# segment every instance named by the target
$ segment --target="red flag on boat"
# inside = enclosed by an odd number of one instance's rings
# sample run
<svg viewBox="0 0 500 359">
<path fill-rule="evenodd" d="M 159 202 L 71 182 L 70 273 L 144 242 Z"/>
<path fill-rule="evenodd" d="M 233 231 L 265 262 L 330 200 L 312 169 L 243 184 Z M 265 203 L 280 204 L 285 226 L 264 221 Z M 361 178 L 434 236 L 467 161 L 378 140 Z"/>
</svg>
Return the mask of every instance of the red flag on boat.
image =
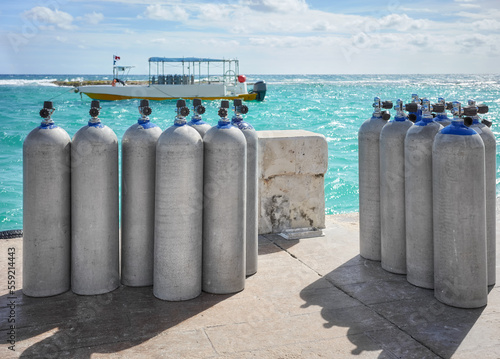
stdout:
<svg viewBox="0 0 500 359">
<path fill-rule="evenodd" d="M 113 63 L 114 66 L 116 63 L 116 61 L 120 60 L 120 57 L 115 55 L 113 55 L 113 60 L 114 58 Z"/>
</svg>

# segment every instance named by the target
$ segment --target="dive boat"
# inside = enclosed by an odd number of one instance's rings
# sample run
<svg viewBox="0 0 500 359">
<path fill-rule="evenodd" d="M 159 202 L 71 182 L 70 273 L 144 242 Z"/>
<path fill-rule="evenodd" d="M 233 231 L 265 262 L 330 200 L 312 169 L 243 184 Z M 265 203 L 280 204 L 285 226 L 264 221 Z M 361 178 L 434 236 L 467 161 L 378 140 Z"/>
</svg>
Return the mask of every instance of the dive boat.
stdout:
<svg viewBox="0 0 500 359">
<path fill-rule="evenodd" d="M 130 85 L 119 78 L 120 74 L 130 70 L 133 66 L 113 66 L 113 82 L 109 85 L 88 85 L 76 87 L 76 92 L 80 92 L 95 100 L 108 100 L 106 101 L 129 99 L 165 100 L 182 98 L 187 99 L 199 98 L 206 100 L 226 99 L 230 100 L 235 99 L 263 101 L 266 94 L 266 84 L 263 80 L 253 84 L 251 89 L 248 88 L 245 75 L 239 75 L 239 60 L 233 59 L 216 59 L 191 57 L 181 58 L 151 57 L 149 61 L 149 76 L 148 83 L 143 85 Z"/>
</svg>

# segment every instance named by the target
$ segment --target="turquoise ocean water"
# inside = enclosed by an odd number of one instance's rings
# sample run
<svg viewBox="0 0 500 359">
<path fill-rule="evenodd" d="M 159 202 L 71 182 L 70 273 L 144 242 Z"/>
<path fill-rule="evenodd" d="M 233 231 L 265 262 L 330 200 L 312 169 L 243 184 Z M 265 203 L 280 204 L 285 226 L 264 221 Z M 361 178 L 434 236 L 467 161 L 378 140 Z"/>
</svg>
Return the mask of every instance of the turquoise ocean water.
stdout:
<svg viewBox="0 0 500 359">
<path fill-rule="evenodd" d="M 248 102 L 249 112 L 245 119 L 258 130 L 304 129 L 323 134 L 327 138 L 329 149 L 329 165 L 325 180 L 326 214 L 354 212 L 358 210 L 357 132 L 362 122 L 371 117 L 373 96 L 389 100 L 403 99 L 408 102 L 412 93 L 416 93 L 421 97 L 428 97 L 433 103 L 441 96 L 448 100 L 466 101 L 471 97 L 490 106 L 490 111 L 485 117 L 493 121 L 493 131 L 500 139 L 500 75 L 247 75 L 248 82 L 264 79 L 269 86 L 265 102 Z M 71 92 L 66 88 L 53 85 L 49 81 L 83 79 L 87 80 L 108 79 L 112 76 L 92 75 L 0 75 L 0 106 L 4 113 L 0 121 L 0 231 L 22 228 L 22 144 L 28 133 L 40 123 L 39 111 L 46 100 L 52 100 L 56 109 L 52 119 L 72 136 L 87 123 L 90 98 Z M 101 121 L 114 130 L 120 140 L 127 128 L 137 121 L 138 115 L 138 100 L 102 102 Z M 175 114 L 175 101 L 152 102 L 153 114 L 149 117 L 164 130 L 172 124 Z M 213 125 L 218 121 L 216 115 L 219 101 L 205 102 L 207 109 L 204 120 Z M 137 75 L 128 78 L 142 80 L 148 77 Z M 497 178 L 500 178 L 500 173 L 497 166 Z M 500 164 L 498 151 L 496 163 Z M 497 180 L 497 194 L 500 188 Z"/>
</svg>

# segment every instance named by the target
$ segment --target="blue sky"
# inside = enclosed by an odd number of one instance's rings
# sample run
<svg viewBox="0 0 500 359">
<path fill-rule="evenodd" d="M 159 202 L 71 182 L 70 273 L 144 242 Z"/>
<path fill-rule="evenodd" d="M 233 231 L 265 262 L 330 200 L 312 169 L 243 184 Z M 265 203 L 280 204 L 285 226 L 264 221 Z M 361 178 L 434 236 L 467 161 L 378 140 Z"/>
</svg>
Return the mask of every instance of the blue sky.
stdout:
<svg viewBox="0 0 500 359">
<path fill-rule="evenodd" d="M 241 73 L 256 74 L 463 73 L 500 73 L 500 0 L 454 0 L 434 1 L 383 0 L 379 1 L 365 0 L 338 1 L 332 0 L 175 0 L 161 1 L 139 0 L 25 0 L 2 2 L 0 9 L 0 74 L 106 74 L 111 72 L 113 53 L 121 57 L 120 65 L 135 65 L 134 74 L 148 73 L 147 59 L 152 56 L 180 57 L 185 56 L 239 58 Z"/>
</svg>

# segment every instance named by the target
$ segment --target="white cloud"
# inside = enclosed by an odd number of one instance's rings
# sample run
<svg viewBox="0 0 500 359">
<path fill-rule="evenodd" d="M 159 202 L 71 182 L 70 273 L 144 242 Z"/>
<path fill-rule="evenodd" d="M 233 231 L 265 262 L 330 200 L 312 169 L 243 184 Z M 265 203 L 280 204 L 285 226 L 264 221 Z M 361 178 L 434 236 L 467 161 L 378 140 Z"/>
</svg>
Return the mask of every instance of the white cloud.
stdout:
<svg viewBox="0 0 500 359">
<path fill-rule="evenodd" d="M 308 10 L 308 6 L 305 0 L 241 0 L 241 4 L 248 7 L 253 10 L 264 12 L 292 13 L 302 12 Z"/>
<path fill-rule="evenodd" d="M 313 31 L 317 31 L 324 32 L 333 31 L 337 29 L 337 27 L 333 25 L 328 21 L 324 20 L 319 20 L 311 24 L 311 30 Z"/>
<path fill-rule="evenodd" d="M 459 5 L 461 6 L 461 7 L 470 9 L 477 8 L 481 8 L 481 6 L 477 4 L 464 3 Z"/>
<path fill-rule="evenodd" d="M 391 28 L 395 30 L 407 31 L 412 30 L 416 30 L 421 29 L 427 26 L 428 22 L 427 20 L 416 20 L 411 18 L 405 14 L 400 15 L 398 14 L 390 14 L 378 20 L 382 28 Z"/>
<path fill-rule="evenodd" d="M 200 4 L 198 10 L 199 12 L 198 19 L 212 21 L 216 20 L 229 21 L 232 16 L 236 15 L 234 9 L 238 9 L 233 6 L 229 6 L 224 4 Z"/>
<path fill-rule="evenodd" d="M 267 48 L 284 48 L 288 49 L 297 48 L 309 48 L 330 46 L 340 43 L 338 38 L 331 37 L 313 36 L 302 37 L 296 36 L 263 36 L 261 37 L 255 37 L 249 38 L 249 44 L 255 46 Z"/>
<path fill-rule="evenodd" d="M 470 49 L 470 51 L 474 51 L 476 47 L 480 47 L 489 43 L 489 37 L 484 35 L 478 34 L 473 34 L 456 40 L 456 43 L 463 46 L 464 47 Z"/>
<path fill-rule="evenodd" d="M 176 21 L 183 22 L 189 20 L 189 14 L 181 7 L 177 5 L 171 6 L 163 6 L 159 4 L 155 4 L 153 5 L 149 5 L 146 9 L 143 15 L 146 19 L 147 18 L 154 20 Z"/>
<path fill-rule="evenodd" d="M 39 26 L 43 26 L 42 24 L 50 25 L 54 25 L 62 29 L 68 30 L 72 30 L 77 27 L 72 24 L 73 20 L 73 16 L 68 13 L 58 10 L 53 10 L 47 7 L 37 6 L 23 13 L 23 16 L 27 19 L 32 21 Z"/>
<path fill-rule="evenodd" d="M 500 31 L 500 22 L 496 20 L 492 19 L 483 19 L 485 20 L 476 21 L 472 23 L 472 27 L 477 30 L 480 31 Z"/>
<path fill-rule="evenodd" d="M 97 25 L 99 23 L 103 21 L 104 17 L 105 16 L 101 13 L 96 13 L 95 11 L 92 13 L 88 13 L 82 16 L 77 18 L 78 20 L 83 22 L 87 24 L 93 25 Z"/>
</svg>

